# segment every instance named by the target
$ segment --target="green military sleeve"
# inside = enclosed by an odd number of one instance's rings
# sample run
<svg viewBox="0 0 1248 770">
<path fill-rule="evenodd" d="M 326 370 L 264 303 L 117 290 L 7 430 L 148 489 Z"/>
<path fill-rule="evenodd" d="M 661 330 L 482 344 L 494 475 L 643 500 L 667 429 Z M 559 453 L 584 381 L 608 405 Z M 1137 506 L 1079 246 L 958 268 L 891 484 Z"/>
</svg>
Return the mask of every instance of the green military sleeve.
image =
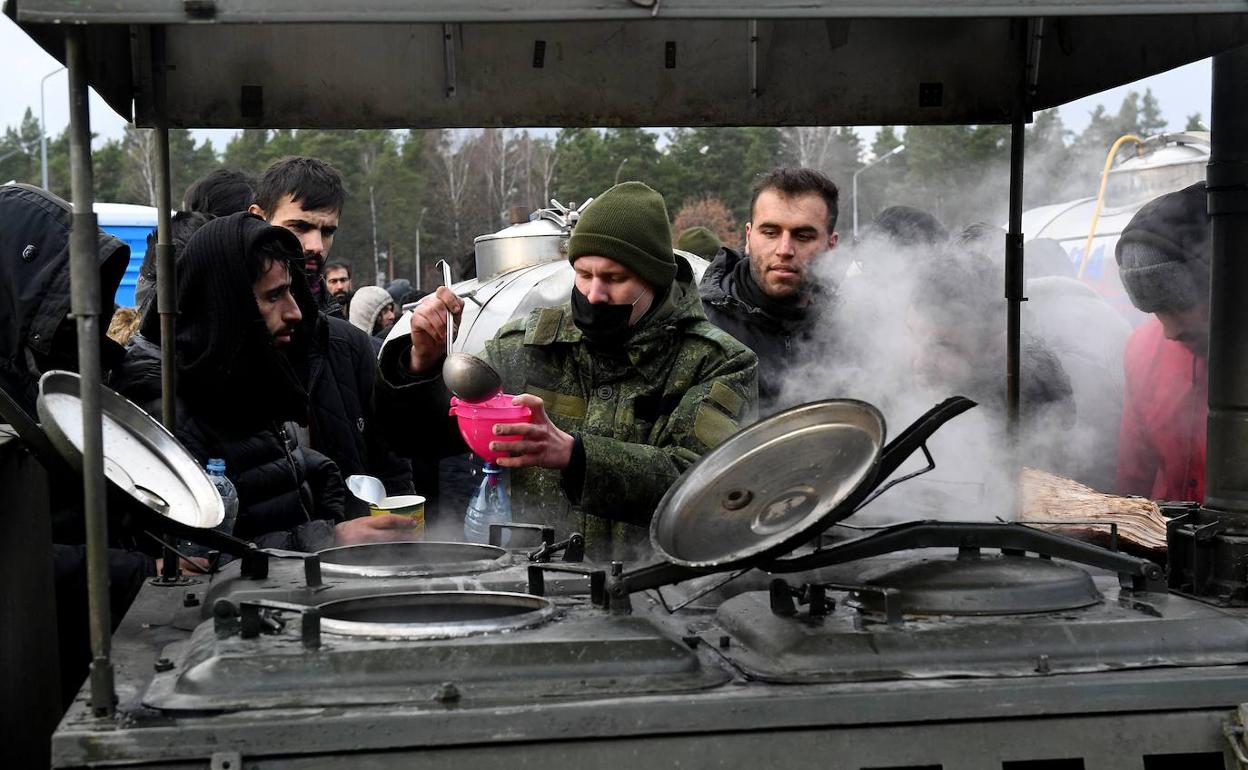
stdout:
<svg viewBox="0 0 1248 770">
<path fill-rule="evenodd" d="M 753 352 L 737 344 L 730 356 L 723 358 L 684 394 L 676 408 L 667 419 L 658 422 L 647 443 L 628 442 L 604 436 L 582 435 L 586 458 L 585 478 L 580 503 L 585 512 L 598 516 L 646 526 L 662 496 L 682 473 L 712 447 L 736 431 L 742 422 L 753 417 L 757 400 L 757 360 Z"/>
</svg>

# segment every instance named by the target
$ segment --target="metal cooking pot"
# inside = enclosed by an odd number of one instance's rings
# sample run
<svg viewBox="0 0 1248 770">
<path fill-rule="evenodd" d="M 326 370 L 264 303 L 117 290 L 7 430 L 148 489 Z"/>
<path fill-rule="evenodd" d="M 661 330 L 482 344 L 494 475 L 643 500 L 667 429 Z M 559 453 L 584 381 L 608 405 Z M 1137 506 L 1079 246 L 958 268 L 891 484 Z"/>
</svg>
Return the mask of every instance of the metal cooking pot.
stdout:
<svg viewBox="0 0 1248 770">
<path fill-rule="evenodd" d="M 560 260 L 565 257 L 570 228 L 562 218 L 540 216 L 531 221 L 511 226 L 495 233 L 478 236 L 474 241 L 477 275 L 480 280 L 487 280 L 516 269 Z"/>
</svg>

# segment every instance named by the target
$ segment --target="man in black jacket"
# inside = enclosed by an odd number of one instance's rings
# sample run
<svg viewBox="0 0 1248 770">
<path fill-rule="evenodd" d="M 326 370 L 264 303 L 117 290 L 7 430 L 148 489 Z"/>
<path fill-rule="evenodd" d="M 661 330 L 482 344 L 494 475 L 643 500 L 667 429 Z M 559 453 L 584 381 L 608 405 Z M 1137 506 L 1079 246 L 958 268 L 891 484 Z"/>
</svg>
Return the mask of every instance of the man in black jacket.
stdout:
<svg viewBox="0 0 1248 770">
<path fill-rule="evenodd" d="M 723 246 L 702 278 L 699 289 L 708 320 L 744 343 L 758 355 L 759 415 L 764 417 L 786 405 L 779 402 L 786 371 L 800 360 L 819 354 L 812 333 L 817 312 L 829 301 L 835 287 L 816 285 L 813 273 L 818 260 L 837 246 L 838 188 L 822 172 L 801 168 L 777 168 L 760 179 L 753 188 L 750 221 L 745 225 L 746 255 Z"/>
<path fill-rule="evenodd" d="M 240 498 L 235 534 L 268 546 L 311 551 L 337 544 L 410 537 L 411 520 L 394 516 L 348 518 L 344 511 L 346 492 L 337 466 L 322 454 L 298 442 L 291 424 L 308 424 L 308 352 L 317 323 L 315 305 L 297 265 L 303 254 L 297 241 L 286 229 L 269 226 L 256 216 L 240 213 L 207 222 L 190 238 L 178 263 L 177 296 L 180 313 L 176 331 L 179 409 L 173 433 L 200 462 L 222 457 Z M 148 313 L 120 372 L 116 389 L 151 411 L 159 408 L 159 351 L 149 340 L 159 338 L 159 316 Z"/>
<path fill-rule="evenodd" d="M 377 427 L 370 400 L 376 375 L 376 357 L 370 337 L 341 318 L 341 310 L 325 286 L 321 273 L 332 246 L 346 194 L 341 175 L 334 167 L 316 158 L 288 157 L 272 163 L 259 180 L 251 212 L 295 234 L 303 250 L 305 272 L 310 288 L 319 289 L 317 301 L 320 313 L 311 313 L 313 323 L 308 344 L 310 413 L 308 445 L 330 457 L 337 464 L 344 477 L 363 473 L 380 478 L 391 496 L 413 492 L 411 465 L 388 450 Z M 351 496 L 347 502 L 349 513 L 365 513 L 364 505 Z"/>
</svg>

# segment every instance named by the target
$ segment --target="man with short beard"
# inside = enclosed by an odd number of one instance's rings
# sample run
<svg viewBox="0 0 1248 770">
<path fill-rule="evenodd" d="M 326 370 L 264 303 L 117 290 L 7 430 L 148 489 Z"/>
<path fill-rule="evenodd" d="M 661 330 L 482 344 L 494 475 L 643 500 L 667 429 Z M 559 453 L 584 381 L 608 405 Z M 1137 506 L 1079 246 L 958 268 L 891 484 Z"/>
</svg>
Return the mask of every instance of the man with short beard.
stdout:
<svg viewBox="0 0 1248 770">
<path fill-rule="evenodd" d="M 348 303 L 353 291 L 353 286 L 350 263 L 339 260 L 335 260 L 327 263 L 324 271 L 325 275 L 325 284 L 330 294 L 344 311 L 344 315 L 349 315 Z"/>
<path fill-rule="evenodd" d="M 699 288 L 707 319 L 757 353 L 760 417 L 777 411 L 786 372 L 801 360 L 816 355 L 812 331 L 817 314 L 835 287 L 817 287 L 813 274 L 820 259 L 837 246 L 838 188 L 821 172 L 803 168 L 777 168 L 760 179 L 753 188 L 750 220 L 745 227 L 746 255 L 729 248 L 721 248 L 702 278 Z"/>
<path fill-rule="evenodd" d="M 308 444 L 337 463 L 344 477 L 363 473 L 380 478 L 390 496 L 413 492 L 411 465 L 391 452 L 382 439 L 371 400 L 376 372 L 376 353 L 370 337 L 344 320 L 320 274 L 332 247 L 347 194 L 342 176 L 333 166 L 317 158 L 294 156 L 275 161 L 262 175 L 256 187 L 256 201 L 249 211 L 295 234 L 303 251 L 303 271 L 311 288 L 320 290 L 317 301 L 319 312 L 311 313 L 312 328 L 307 346 L 310 406 Z M 347 501 L 349 511 L 365 513 L 366 505 L 352 496 Z"/>
<path fill-rule="evenodd" d="M 346 492 L 339 469 L 327 457 L 298 442 L 292 425 L 308 423 L 307 354 L 316 308 L 297 263 L 302 254 L 297 240 L 285 229 L 269 226 L 256 216 L 240 213 L 207 222 L 189 239 L 179 263 L 176 289 L 179 312 L 176 340 L 178 418 L 172 432 L 202 465 L 210 458 L 224 458 L 227 475 L 238 490 L 239 508 L 234 534 L 267 546 L 313 551 L 336 544 L 411 537 L 411 520 L 395 516 L 347 519 L 344 512 Z M 116 385 L 119 392 L 154 413 L 160 409 L 160 349 L 146 340 L 159 339 L 159 316 L 150 313 L 144 320 L 141 337 L 129 348 Z"/>
<path fill-rule="evenodd" d="M 1123 231 L 1115 250 L 1121 280 L 1134 307 L 1154 315 L 1130 335 L 1125 352 L 1125 389 L 1118 455 L 1117 488 L 1120 493 L 1146 496 L 1155 499 L 1200 501 L 1204 498 L 1208 389 L 1209 294 L 1212 247 L 1205 183 L 1201 182 L 1179 191 L 1162 196 L 1140 208 Z"/>
</svg>

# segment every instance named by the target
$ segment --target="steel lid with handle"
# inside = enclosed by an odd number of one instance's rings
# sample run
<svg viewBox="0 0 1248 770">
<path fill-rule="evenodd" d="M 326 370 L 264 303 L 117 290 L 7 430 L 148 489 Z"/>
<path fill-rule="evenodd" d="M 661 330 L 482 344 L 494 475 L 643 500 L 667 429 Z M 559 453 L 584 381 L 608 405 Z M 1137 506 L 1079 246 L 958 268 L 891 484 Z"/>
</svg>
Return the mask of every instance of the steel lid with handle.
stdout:
<svg viewBox="0 0 1248 770">
<path fill-rule="evenodd" d="M 975 406 L 975 402 L 957 395 L 932 408 L 886 445 L 886 423 L 880 411 L 869 403 L 848 399 L 823 400 L 793 407 L 743 429 L 707 453 L 675 482 L 661 500 L 651 523 L 650 542 L 662 562 L 623 575 L 612 588 L 616 596 L 706 574 L 763 566 L 808 542 L 908 475 L 881 486 L 915 450 L 919 450 L 942 424 Z"/>
<path fill-rule="evenodd" d="M 265 549 L 214 528 L 224 520 L 224 503 L 200 463 L 168 430 L 140 407 L 107 387 L 99 388 L 103 429 L 104 473 L 108 483 L 140 504 L 129 509 L 144 529 L 185 539 L 242 559 L 258 555 L 303 557 L 307 554 L 275 549 Z M 40 378 L 36 409 L 49 442 L 74 471 L 81 471 L 83 434 L 79 374 L 53 369 Z"/>
<path fill-rule="evenodd" d="M 103 428 L 104 472 L 107 479 L 142 505 L 142 510 L 160 515 L 151 519 L 157 524 L 173 523 L 176 529 L 212 529 L 224 519 L 224 505 L 219 493 L 198 461 L 158 422 L 136 405 L 107 387 L 100 387 Z M 52 445 L 74 470 L 81 470 L 83 433 L 79 375 L 73 372 L 54 370 L 41 375 L 36 406 L 43 429 Z"/>
</svg>

